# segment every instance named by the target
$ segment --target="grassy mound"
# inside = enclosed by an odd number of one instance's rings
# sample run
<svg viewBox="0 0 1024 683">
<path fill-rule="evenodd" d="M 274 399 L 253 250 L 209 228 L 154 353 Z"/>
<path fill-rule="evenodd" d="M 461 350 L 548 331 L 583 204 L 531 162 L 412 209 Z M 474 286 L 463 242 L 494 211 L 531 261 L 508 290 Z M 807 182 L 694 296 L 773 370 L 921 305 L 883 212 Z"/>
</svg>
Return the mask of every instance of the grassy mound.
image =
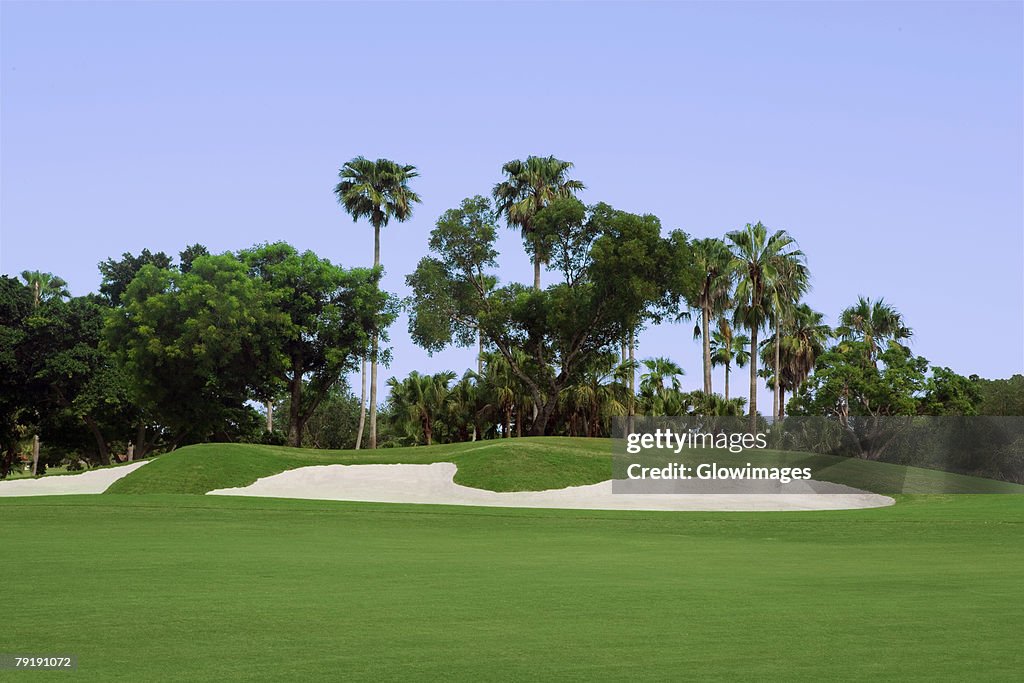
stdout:
<svg viewBox="0 0 1024 683">
<path fill-rule="evenodd" d="M 465 486 L 496 491 L 540 490 L 597 483 L 610 477 L 609 441 L 600 439 L 563 438 L 548 438 L 499 440 L 409 448 L 334 451 L 238 444 L 206 444 L 187 447 L 159 457 L 145 467 L 116 482 L 106 493 L 181 493 L 202 494 L 214 489 L 246 486 L 261 478 L 299 467 L 334 464 L 427 464 L 437 462 L 454 462 L 459 467 L 454 481 Z"/>
<path fill-rule="evenodd" d="M 187 447 L 160 457 L 112 485 L 106 493 L 137 494 L 164 493 L 203 494 L 213 489 L 246 486 L 263 477 L 309 465 L 454 462 L 459 468 L 454 480 L 461 485 L 495 491 L 523 491 L 553 489 L 598 483 L 611 477 L 610 442 L 604 439 L 547 437 L 500 440 L 396 449 L 331 451 L 239 444 L 206 444 Z M 717 451 L 702 458 L 712 458 L 722 466 L 740 466 L 760 460 L 770 460 L 774 466 L 810 467 L 815 478 L 878 493 L 987 492 L 1024 493 L 1024 486 L 924 469 L 832 456 L 784 452 L 740 453 Z"/>
</svg>

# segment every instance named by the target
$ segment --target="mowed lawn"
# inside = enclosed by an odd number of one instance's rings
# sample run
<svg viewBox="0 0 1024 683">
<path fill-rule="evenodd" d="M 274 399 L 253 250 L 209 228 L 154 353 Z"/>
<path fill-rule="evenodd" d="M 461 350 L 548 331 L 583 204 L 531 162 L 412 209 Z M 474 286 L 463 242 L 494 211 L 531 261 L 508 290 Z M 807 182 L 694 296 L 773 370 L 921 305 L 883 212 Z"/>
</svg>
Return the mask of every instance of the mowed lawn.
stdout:
<svg viewBox="0 0 1024 683">
<path fill-rule="evenodd" d="M 58 675 L 87 681 L 426 679 L 541 679 L 918 680 L 1018 680 L 1024 663 L 1024 497 L 1013 495 L 904 496 L 893 507 L 841 512 L 705 513 L 596 512 L 413 506 L 156 494 L 0 499 L 0 572 L 6 588 L 0 601 L 0 653 L 77 654 L 78 671 Z M 6 670 L 5 681 L 36 677 Z"/>
</svg>

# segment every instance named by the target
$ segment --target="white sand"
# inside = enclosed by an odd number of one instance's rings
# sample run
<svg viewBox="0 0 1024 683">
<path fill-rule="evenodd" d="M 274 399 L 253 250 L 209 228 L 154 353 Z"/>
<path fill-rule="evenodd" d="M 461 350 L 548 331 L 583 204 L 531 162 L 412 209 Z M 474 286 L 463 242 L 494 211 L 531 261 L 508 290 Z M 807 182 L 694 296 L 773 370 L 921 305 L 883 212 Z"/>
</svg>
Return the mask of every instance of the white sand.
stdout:
<svg viewBox="0 0 1024 683">
<path fill-rule="evenodd" d="M 34 479 L 30 478 L 0 481 L 0 497 L 59 495 L 82 494 L 101 494 L 114 482 L 149 462 L 150 461 L 139 461 L 119 466 L 88 471 L 79 474 L 53 475 Z"/>
<path fill-rule="evenodd" d="M 615 510 L 690 510 L 750 511 L 827 510 L 891 506 L 895 501 L 891 498 L 827 482 L 805 481 L 775 487 L 780 493 L 760 491 L 743 493 L 743 486 L 731 481 L 725 488 L 727 493 L 702 493 L 693 491 L 723 490 L 723 485 L 710 482 L 687 482 L 675 485 L 675 490 L 689 492 L 645 494 L 612 492 L 612 481 L 592 485 L 534 492 L 494 492 L 462 486 L 452 481 L 458 467 L 452 463 L 436 463 L 427 465 L 394 464 L 384 465 L 335 465 L 303 467 L 260 479 L 249 486 L 214 490 L 207 494 L 393 503 L 442 504 L 446 505 Z"/>
</svg>

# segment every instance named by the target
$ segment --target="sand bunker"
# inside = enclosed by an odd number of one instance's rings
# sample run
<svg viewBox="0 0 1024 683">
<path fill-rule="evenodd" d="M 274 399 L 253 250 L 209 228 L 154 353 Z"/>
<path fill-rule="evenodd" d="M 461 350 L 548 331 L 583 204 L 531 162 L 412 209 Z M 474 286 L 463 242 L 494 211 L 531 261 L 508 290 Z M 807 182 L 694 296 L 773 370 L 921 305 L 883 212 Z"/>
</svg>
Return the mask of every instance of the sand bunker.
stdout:
<svg viewBox="0 0 1024 683">
<path fill-rule="evenodd" d="M 140 461 L 120 466 L 89 471 L 79 474 L 45 476 L 37 479 L 21 479 L 0 481 L 0 497 L 59 495 L 84 494 L 101 494 L 114 482 L 149 462 Z"/>
<path fill-rule="evenodd" d="M 384 465 L 335 465 L 303 467 L 260 479 L 247 487 L 212 490 L 207 495 L 229 495 L 371 502 L 433 504 L 477 506 L 610 510 L 741 511 L 834 510 L 888 506 L 895 502 L 891 498 L 832 483 L 812 481 L 794 482 L 785 486 L 782 492 L 743 492 L 742 486 L 732 482 L 727 492 L 704 493 L 700 491 L 716 491 L 714 482 L 688 482 L 674 493 L 658 494 L 613 493 L 611 480 L 592 485 L 533 492 L 494 492 L 462 486 L 452 481 L 458 467 L 452 463 L 436 463 L 425 465 L 394 464 Z"/>
</svg>

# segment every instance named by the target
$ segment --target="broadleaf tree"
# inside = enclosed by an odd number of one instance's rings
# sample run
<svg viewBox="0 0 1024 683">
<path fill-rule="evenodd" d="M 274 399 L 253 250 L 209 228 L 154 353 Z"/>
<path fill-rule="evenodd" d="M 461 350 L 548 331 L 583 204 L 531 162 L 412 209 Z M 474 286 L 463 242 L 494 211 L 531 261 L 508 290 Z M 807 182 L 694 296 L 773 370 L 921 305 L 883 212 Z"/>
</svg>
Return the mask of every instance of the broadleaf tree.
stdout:
<svg viewBox="0 0 1024 683">
<path fill-rule="evenodd" d="M 596 355 L 615 349 L 626 331 L 653 308 L 666 305 L 673 272 L 681 267 L 681 253 L 660 236 L 661 224 L 655 216 L 630 214 L 601 203 L 587 210 L 583 221 L 578 208 L 563 204 L 554 206 L 547 219 L 539 212 L 533 225 L 542 226 L 551 249 L 549 268 L 559 272 L 563 279 L 541 291 L 515 282 L 489 291 L 471 284 L 482 276 L 496 278 L 482 258 L 461 260 L 453 246 L 442 241 L 432 242 L 433 258 L 423 260 L 409 280 L 417 300 L 453 303 L 462 311 L 475 312 L 477 325 L 526 388 L 535 412 L 529 427 L 530 435 L 544 435 L 562 390 L 580 378 Z M 495 237 L 491 231 L 479 231 L 466 235 L 476 241 L 470 251 L 478 255 L 493 254 Z M 424 306 L 412 311 L 411 329 L 417 328 L 419 316 L 438 317 L 441 313 Z M 432 341 L 436 348 L 455 342 L 455 330 Z M 445 292 L 453 293 L 458 299 L 453 302 Z"/>
</svg>

